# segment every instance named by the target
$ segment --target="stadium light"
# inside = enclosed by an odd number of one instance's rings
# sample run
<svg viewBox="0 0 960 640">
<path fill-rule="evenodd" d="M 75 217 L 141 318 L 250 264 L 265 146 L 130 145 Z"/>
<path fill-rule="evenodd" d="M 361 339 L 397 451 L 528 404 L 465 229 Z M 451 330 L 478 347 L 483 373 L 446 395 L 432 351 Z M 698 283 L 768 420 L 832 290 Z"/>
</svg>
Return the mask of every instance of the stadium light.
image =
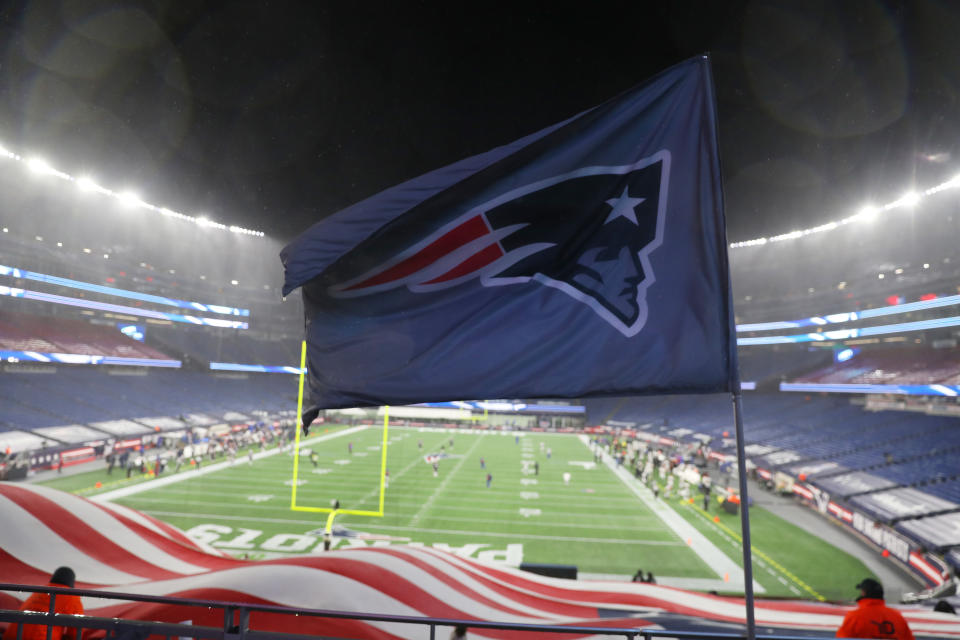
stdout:
<svg viewBox="0 0 960 640">
<path fill-rule="evenodd" d="M 867 222 L 871 222 L 876 219 L 878 212 L 878 208 L 872 205 L 867 205 L 862 208 L 855 217 L 858 221 L 859 220 Z"/>
<path fill-rule="evenodd" d="M 899 199 L 893 203 L 891 203 L 891 206 L 904 206 L 910 208 L 914 207 L 920 202 L 921 197 L 918 193 L 911 191 L 906 193 Z"/>
<path fill-rule="evenodd" d="M 846 218 L 826 223 L 818 226 L 769 237 L 764 237 L 730 243 L 729 248 L 734 249 L 753 246 L 760 246 L 772 242 L 777 242 L 795 239 L 813 234 L 830 231 L 853 222 L 859 221 L 870 222 L 881 212 L 903 207 L 912 208 L 916 206 L 924 196 L 932 195 L 948 189 L 960 188 L 960 173 L 950 179 L 940 184 L 921 191 L 909 191 L 896 200 L 880 206 L 869 205 L 864 207 L 857 213 Z"/>
<path fill-rule="evenodd" d="M 41 158 L 31 158 L 27 163 L 29 168 L 35 173 L 43 175 L 52 174 L 56 172 L 51 165 Z"/>
<path fill-rule="evenodd" d="M 929 263 L 924 263 L 923 265 L 923 269 L 929 269 L 930 266 Z"/>
<path fill-rule="evenodd" d="M 883 273 L 879 273 L 878 275 L 878 279 L 884 279 L 885 275 Z"/>
<path fill-rule="evenodd" d="M 82 177 L 76 180 L 76 184 L 82 191 L 89 192 L 98 192 L 105 195 L 114 195 L 112 191 L 101 186 L 88 177 Z"/>
<path fill-rule="evenodd" d="M 106 196 L 117 198 L 124 205 L 130 207 L 135 206 L 157 212 L 168 217 L 206 227 L 261 238 L 266 236 L 264 232 L 240 227 L 235 225 L 228 226 L 211 220 L 205 216 L 196 217 L 177 212 L 165 207 L 159 207 L 144 201 L 132 192 L 119 193 L 98 184 L 88 177 L 75 178 L 71 175 L 56 169 L 45 160 L 39 157 L 25 158 L 0 145 L 0 156 L 21 162 L 32 172 L 38 175 L 51 175 L 76 184 L 82 190 L 96 192 Z"/>
<path fill-rule="evenodd" d="M 132 207 L 142 202 L 137 194 L 131 191 L 126 191 L 119 194 L 118 198 L 121 203 L 122 204 L 127 207 Z"/>
</svg>

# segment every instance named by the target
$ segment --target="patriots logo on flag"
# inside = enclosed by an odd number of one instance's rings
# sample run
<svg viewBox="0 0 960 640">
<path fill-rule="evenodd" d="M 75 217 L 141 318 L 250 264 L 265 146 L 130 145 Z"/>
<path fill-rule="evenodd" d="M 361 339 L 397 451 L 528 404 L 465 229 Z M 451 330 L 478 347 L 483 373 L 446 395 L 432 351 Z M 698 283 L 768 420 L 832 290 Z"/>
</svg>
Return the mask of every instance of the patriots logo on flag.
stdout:
<svg viewBox="0 0 960 640">
<path fill-rule="evenodd" d="M 555 288 L 588 307 L 628 338 L 641 330 L 647 318 L 646 291 L 656 280 L 648 255 L 662 243 L 671 152 L 662 150 L 631 165 L 586 167 L 508 190 L 471 209 L 440 228 L 426 234 L 382 263 L 368 267 L 362 247 L 341 262 L 347 275 L 326 290 L 334 298 L 357 298 L 403 287 L 414 293 L 428 293 L 477 281 L 481 286 L 540 285 Z M 391 236 L 408 236 L 402 216 L 389 225 Z M 349 276 L 350 265 L 364 265 L 362 272 Z"/>
</svg>

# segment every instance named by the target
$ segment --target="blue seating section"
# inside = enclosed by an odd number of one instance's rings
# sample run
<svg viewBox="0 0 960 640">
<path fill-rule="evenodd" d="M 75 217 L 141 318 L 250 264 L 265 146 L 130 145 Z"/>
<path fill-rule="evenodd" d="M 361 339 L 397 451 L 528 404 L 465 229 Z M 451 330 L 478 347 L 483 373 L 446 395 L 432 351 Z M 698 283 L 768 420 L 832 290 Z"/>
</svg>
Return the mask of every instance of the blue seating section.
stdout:
<svg viewBox="0 0 960 640">
<path fill-rule="evenodd" d="M 294 341 L 272 341 L 253 339 L 243 330 L 229 330 L 218 329 L 206 331 L 202 328 L 150 326 L 147 330 L 147 341 L 169 352 L 186 354 L 205 363 L 214 362 L 222 362 L 279 366 L 297 366 L 299 362 L 299 344 Z"/>
<path fill-rule="evenodd" d="M 933 483 L 917 487 L 925 492 L 960 505 L 960 479 L 956 479 L 951 481 Z"/>
<path fill-rule="evenodd" d="M 827 366 L 832 360 L 830 352 L 823 349 L 800 350 L 792 347 L 788 353 L 774 348 L 768 349 L 742 349 L 739 353 L 739 364 L 741 379 L 745 381 L 761 382 L 765 380 L 777 380 L 789 378 L 817 368 Z"/>
<path fill-rule="evenodd" d="M 844 470 L 832 471 L 834 475 L 858 470 L 947 499 L 960 505 L 960 419 L 896 411 L 868 412 L 843 397 L 750 393 L 744 396 L 744 431 L 746 444 L 756 444 L 797 453 L 804 462 L 836 462 Z M 609 420 L 633 422 L 657 433 L 666 433 L 680 427 L 714 436 L 712 446 L 717 449 L 729 448 L 733 432 L 733 418 L 729 395 L 718 396 L 695 396 L 621 399 L 620 404 L 612 404 L 610 399 L 584 401 L 591 424 Z M 832 474 L 825 471 L 821 477 L 828 477 Z"/>
<path fill-rule="evenodd" d="M 226 377 L 206 373 L 169 370 L 151 370 L 145 375 L 114 375 L 89 367 L 71 367 L 61 366 L 55 374 L 0 373 L 0 405 L 4 406 L 0 419 L 0 429 L 29 429 L 67 424 L 79 424 L 125 418 L 135 418 L 194 413 L 224 414 L 229 411 L 248 413 L 255 410 L 276 411 L 296 408 L 297 378 L 291 375 L 269 374 L 254 374 L 249 377 Z"/>
</svg>

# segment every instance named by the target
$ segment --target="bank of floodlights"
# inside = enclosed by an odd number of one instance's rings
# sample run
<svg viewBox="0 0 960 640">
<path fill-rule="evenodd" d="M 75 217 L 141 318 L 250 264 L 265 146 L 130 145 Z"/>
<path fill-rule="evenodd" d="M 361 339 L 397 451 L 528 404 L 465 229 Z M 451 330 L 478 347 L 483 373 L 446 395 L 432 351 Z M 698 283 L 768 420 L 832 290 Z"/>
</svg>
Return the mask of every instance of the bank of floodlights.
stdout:
<svg viewBox="0 0 960 640">
<path fill-rule="evenodd" d="M 193 216 L 174 211 L 165 207 L 159 207 L 143 200 L 134 192 L 128 190 L 118 192 L 105 187 L 97 183 L 89 176 L 76 177 L 55 168 L 45 159 L 37 157 L 25 157 L 11 151 L 0 145 L 0 157 L 18 162 L 34 173 L 41 176 L 52 176 L 71 183 L 84 192 L 95 193 L 116 199 L 126 210 L 147 210 L 204 228 L 216 229 L 242 235 L 257 237 L 265 237 L 264 232 L 216 222 L 205 216 Z"/>
<path fill-rule="evenodd" d="M 893 201 L 881 206 L 867 205 L 860 209 L 857 213 L 837 221 L 832 221 L 822 225 L 769 237 L 764 237 L 732 243 L 728 246 L 732 249 L 753 246 L 758 246 L 795 239 L 818 233 L 830 231 L 855 222 L 870 222 L 874 220 L 880 215 L 890 210 L 915 207 L 923 198 L 951 188 L 960 188 L 960 174 L 949 180 L 920 192 L 910 191 Z"/>
</svg>

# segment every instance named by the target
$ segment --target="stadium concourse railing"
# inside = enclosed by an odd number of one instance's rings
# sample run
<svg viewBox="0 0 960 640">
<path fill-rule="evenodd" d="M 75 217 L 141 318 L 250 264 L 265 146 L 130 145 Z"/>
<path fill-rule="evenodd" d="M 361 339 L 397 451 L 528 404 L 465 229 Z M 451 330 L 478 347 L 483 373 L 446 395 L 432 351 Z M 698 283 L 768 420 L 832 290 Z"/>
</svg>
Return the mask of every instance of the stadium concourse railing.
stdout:
<svg viewBox="0 0 960 640">
<path fill-rule="evenodd" d="M 438 627 L 451 628 L 462 624 L 470 630 L 484 629 L 516 632 L 517 637 L 537 637 L 529 634 L 548 633 L 624 637 L 629 639 L 677 638 L 683 640 L 735 640 L 747 638 L 745 633 L 696 632 L 645 628 L 622 628 L 509 623 L 337 611 L 192 599 L 41 586 L 30 586 L 0 583 L 0 592 L 38 592 L 51 594 L 48 612 L 25 612 L 0 609 L 0 622 L 48 625 L 46 640 L 51 640 L 53 627 L 69 627 L 81 630 L 104 630 L 107 640 L 143 640 L 149 637 L 160 637 L 172 640 L 183 638 L 199 638 L 217 640 L 292 640 L 333 637 L 255 630 L 250 628 L 251 614 L 258 612 L 283 615 L 405 624 L 423 628 L 423 637 L 436 640 Z M 223 627 L 200 626 L 189 624 L 130 620 L 54 613 L 57 594 L 68 594 L 99 599 L 143 602 L 191 607 L 206 610 L 223 610 Z M 799 636 L 756 634 L 757 640 L 810 640 L 811 635 Z M 14 640 L 22 640 L 23 624 L 18 629 Z"/>
</svg>

